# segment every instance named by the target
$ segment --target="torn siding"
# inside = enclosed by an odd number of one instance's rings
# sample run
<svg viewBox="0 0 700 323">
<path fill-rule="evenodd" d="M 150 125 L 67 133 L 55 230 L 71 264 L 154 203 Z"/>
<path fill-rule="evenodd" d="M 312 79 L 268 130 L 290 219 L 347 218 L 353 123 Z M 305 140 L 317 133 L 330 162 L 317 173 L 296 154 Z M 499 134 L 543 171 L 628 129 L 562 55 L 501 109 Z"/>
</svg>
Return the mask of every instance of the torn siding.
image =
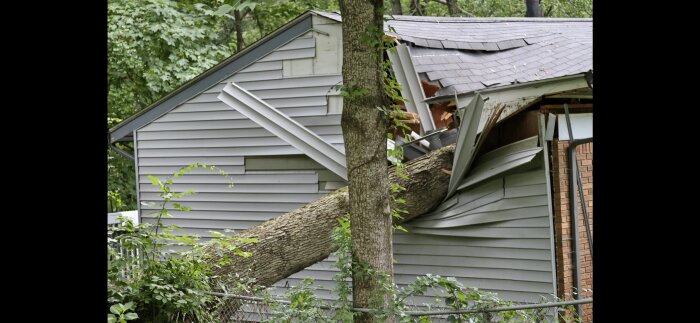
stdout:
<svg viewBox="0 0 700 323">
<path fill-rule="evenodd" d="M 344 180 L 309 158 L 288 143 L 216 98 L 227 83 L 232 81 L 259 97 L 266 103 L 305 127 L 337 150 L 344 151 L 339 113 L 329 113 L 329 100 L 341 105 L 343 100 L 334 100 L 340 95 L 332 88 L 341 81 L 340 66 L 330 69 L 328 65 L 340 56 L 340 24 L 324 18 L 313 17 L 314 28 L 328 34 L 310 31 L 300 36 L 180 105 L 137 131 L 138 141 L 139 192 L 144 202 L 159 202 L 157 187 L 150 185 L 149 174 L 164 177 L 181 166 L 196 162 L 217 166 L 231 174 L 235 187 L 228 188 L 226 178 L 211 172 L 197 170 L 176 180 L 174 188 L 191 189 L 199 193 L 185 199 L 184 205 L 192 207 L 190 212 L 174 211 L 175 217 L 166 220 L 166 224 L 178 224 L 188 232 L 207 237 L 212 236 L 207 230 L 244 229 L 297 208 L 320 197 L 335 187 L 344 186 Z M 272 159 L 297 158 L 299 162 L 280 168 L 266 168 L 253 166 L 249 157 L 258 162 L 265 158 Z M 153 221 L 152 207 L 141 206 L 141 216 L 145 222 Z M 320 65 L 309 70 L 301 70 L 302 60 Z M 338 56 L 335 58 L 320 58 L 319 53 Z"/>
<path fill-rule="evenodd" d="M 478 246 L 487 248 L 462 248 L 463 254 L 455 254 L 449 259 L 441 259 L 435 256 L 436 250 L 409 261 L 424 261 L 426 265 L 448 269 L 442 270 L 468 285 L 499 293 L 502 297 L 516 301 L 538 302 L 540 295 L 550 295 L 554 293 L 550 240 L 551 236 L 545 168 L 541 148 L 537 147 L 537 136 L 505 146 L 483 155 L 474 162 L 474 166 L 460 183 L 458 192 L 434 212 L 410 222 L 406 227 L 418 237 L 429 236 L 434 240 L 447 238 L 466 246 Z M 482 271 L 467 271 L 463 268 L 481 267 Z M 471 274 L 464 276 L 466 271 Z"/>
</svg>

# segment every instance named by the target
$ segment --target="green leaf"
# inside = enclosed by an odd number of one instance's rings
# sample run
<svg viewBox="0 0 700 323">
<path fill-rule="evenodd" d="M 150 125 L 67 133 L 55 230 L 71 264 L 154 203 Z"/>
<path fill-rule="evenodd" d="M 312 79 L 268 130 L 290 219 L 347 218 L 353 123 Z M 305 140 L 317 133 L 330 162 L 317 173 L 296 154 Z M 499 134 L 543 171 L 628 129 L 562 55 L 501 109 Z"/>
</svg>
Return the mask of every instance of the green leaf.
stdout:
<svg viewBox="0 0 700 323">
<path fill-rule="evenodd" d="M 234 8 L 233 6 L 226 4 L 225 4 L 221 6 L 215 11 L 215 14 L 220 15 L 225 14 L 231 12 Z"/>
<path fill-rule="evenodd" d="M 117 319 L 115 315 L 111 314 L 108 314 L 108 323 L 116 323 Z"/>
<path fill-rule="evenodd" d="M 111 312 L 118 315 L 122 313 L 123 310 L 122 309 L 121 304 L 115 304 L 110 307 L 110 312 Z"/>
<path fill-rule="evenodd" d="M 134 320 L 139 318 L 137 313 L 128 313 L 126 314 L 125 314 L 124 318 L 127 320 Z"/>
<path fill-rule="evenodd" d="M 148 177 L 151 181 L 153 185 L 158 186 L 160 186 L 162 183 L 159 178 L 156 177 L 152 175 L 148 175 Z"/>
</svg>

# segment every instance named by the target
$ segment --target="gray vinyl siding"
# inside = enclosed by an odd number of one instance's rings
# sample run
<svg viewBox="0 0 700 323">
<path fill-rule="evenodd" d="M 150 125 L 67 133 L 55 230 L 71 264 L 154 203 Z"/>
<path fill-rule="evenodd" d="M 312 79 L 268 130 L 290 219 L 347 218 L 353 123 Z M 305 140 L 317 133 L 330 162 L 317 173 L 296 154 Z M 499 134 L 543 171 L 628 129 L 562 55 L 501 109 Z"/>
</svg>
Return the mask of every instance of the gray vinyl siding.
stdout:
<svg viewBox="0 0 700 323">
<path fill-rule="evenodd" d="M 539 302 L 541 296 L 549 297 L 555 292 L 552 269 L 551 231 L 549 218 L 546 180 L 541 153 L 533 149 L 538 142 L 532 140 L 518 144 L 520 148 L 506 147 L 477 159 L 474 164 L 491 166 L 482 168 L 476 172 L 489 172 L 494 169 L 505 169 L 504 173 L 483 177 L 487 179 L 460 190 L 432 213 L 405 224 L 410 233 L 394 232 L 395 282 L 401 287 L 414 281 L 417 277 L 428 273 L 455 278 L 465 285 L 496 293 L 502 298 L 517 302 Z M 332 256 L 275 284 L 279 294 L 308 276 L 317 280 L 317 286 L 323 286 L 316 294 L 327 299 L 333 299 L 333 276 L 336 271 L 333 265 L 335 258 Z M 525 167 L 500 167 L 511 162 L 513 150 L 534 152 Z M 412 299 L 417 304 L 434 301 L 434 297 L 425 296 Z M 260 167 L 279 167 L 265 161 Z M 470 171 L 464 180 L 478 176 Z M 437 291 L 432 291 L 429 295 L 438 295 Z"/>
<path fill-rule="evenodd" d="M 226 82 L 233 81 L 309 129 L 343 152 L 340 112 L 342 101 L 333 86 L 340 82 L 340 24 L 314 15 L 314 28 L 329 34 L 307 33 L 196 96 L 137 131 L 136 159 L 140 202 L 159 202 L 158 189 L 150 183 L 148 175 L 163 177 L 185 165 L 196 162 L 219 167 L 230 174 L 234 187 L 228 187 L 228 179 L 213 172 L 198 170 L 174 180 L 176 192 L 191 189 L 198 193 L 183 199 L 181 203 L 192 208 L 189 212 L 171 211 L 174 217 L 163 219 L 163 225 L 177 224 L 188 233 L 197 234 L 206 239 L 214 237 L 210 230 L 222 232 L 226 229 L 240 231 L 298 208 L 346 184 L 343 179 L 217 99 Z M 546 209 L 544 171 L 533 167 L 510 168 L 507 175 L 491 174 L 476 185 L 461 189 L 431 216 L 444 219 L 432 221 L 427 217 L 409 228 L 412 234 L 396 233 L 394 238 L 396 282 L 401 286 L 414 281 L 417 276 L 429 273 L 455 277 L 466 285 L 492 291 L 509 300 L 536 303 L 540 295 L 553 293 L 550 233 Z M 279 294 L 305 277 L 314 277 L 323 288 L 316 294 L 332 300 L 333 275 L 335 271 L 332 256 L 276 284 Z M 153 212 L 159 207 L 141 205 L 140 214 L 142 222 L 155 223 Z M 532 165 L 532 153 L 512 157 Z M 432 302 L 432 297 L 417 297 L 414 302 Z M 438 227 L 445 219 L 455 227 Z"/>
</svg>

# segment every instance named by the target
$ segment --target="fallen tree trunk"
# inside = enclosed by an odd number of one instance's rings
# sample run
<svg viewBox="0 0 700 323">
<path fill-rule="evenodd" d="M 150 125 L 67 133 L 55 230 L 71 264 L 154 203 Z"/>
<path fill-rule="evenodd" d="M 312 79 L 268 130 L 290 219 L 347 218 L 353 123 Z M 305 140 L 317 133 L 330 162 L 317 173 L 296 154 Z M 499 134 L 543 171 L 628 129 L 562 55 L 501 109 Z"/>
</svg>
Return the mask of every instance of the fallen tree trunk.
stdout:
<svg viewBox="0 0 700 323">
<path fill-rule="evenodd" d="M 257 285 L 268 286 L 297 272 L 327 257 L 337 249 L 333 242 L 332 235 L 333 230 L 338 224 L 338 219 L 348 213 L 348 194 L 346 186 L 300 208 L 260 224 L 238 234 L 233 237 L 257 238 L 257 243 L 247 243 L 239 245 L 242 250 L 252 252 L 252 256 L 246 258 L 230 255 L 231 262 L 217 268 L 216 273 L 220 275 L 236 273 L 243 277 L 254 278 Z M 447 191 L 455 146 L 450 145 L 408 162 L 405 168 L 409 179 L 403 179 L 396 175 L 394 169 L 390 168 L 390 183 L 399 184 L 406 189 L 397 197 L 405 199 L 406 203 L 398 206 L 408 212 L 401 221 L 406 221 L 426 213 L 438 205 L 443 199 Z M 226 251 L 210 249 L 206 257 L 208 262 L 218 261 Z"/>
</svg>

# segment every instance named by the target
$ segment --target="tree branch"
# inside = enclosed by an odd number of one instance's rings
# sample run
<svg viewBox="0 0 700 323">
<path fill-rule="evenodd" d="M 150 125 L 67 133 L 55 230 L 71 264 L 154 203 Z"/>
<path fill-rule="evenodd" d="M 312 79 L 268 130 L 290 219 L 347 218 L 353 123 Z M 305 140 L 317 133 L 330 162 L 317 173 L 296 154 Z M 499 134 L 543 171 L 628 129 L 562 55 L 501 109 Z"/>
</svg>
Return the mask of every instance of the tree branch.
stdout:
<svg viewBox="0 0 700 323">
<path fill-rule="evenodd" d="M 475 15 L 463 9 L 458 6 L 455 6 L 461 13 L 469 17 L 475 17 Z M 448 5 L 446 1 L 438 0 L 428 0 L 431 1 L 442 4 L 446 6 Z"/>
</svg>

